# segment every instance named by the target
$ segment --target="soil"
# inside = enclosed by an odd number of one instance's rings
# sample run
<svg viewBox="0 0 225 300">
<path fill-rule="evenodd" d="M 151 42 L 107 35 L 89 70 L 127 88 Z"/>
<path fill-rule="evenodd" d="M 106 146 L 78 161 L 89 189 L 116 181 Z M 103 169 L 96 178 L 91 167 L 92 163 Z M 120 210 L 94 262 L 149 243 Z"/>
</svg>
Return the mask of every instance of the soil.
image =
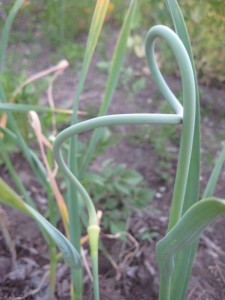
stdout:
<svg viewBox="0 0 225 300">
<path fill-rule="evenodd" d="M 101 300 L 112 300 L 157 299 L 159 283 L 159 275 L 155 260 L 155 244 L 166 232 L 173 185 L 173 180 L 176 170 L 178 147 L 174 142 L 169 143 L 167 151 L 171 151 L 170 164 L 166 171 L 170 181 L 163 178 L 158 170 L 161 160 L 153 145 L 138 135 L 146 127 L 128 126 L 120 126 L 112 129 L 120 138 L 120 142 L 110 148 L 96 160 L 93 167 L 97 168 L 100 161 L 111 157 L 117 162 L 122 162 L 131 168 L 137 169 L 145 178 L 148 184 L 155 192 L 155 196 L 151 204 L 151 209 L 144 209 L 136 212 L 130 220 L 129 233 L 135 240 L 129 241 L 125 244 L 118 238 L 113 238 L 106 233 L 102 233 L 102 240 L 117 265 L 113 266 L 102 252 L 100 252 L 100 286 Z M 3 206 L 6 213 L 11 235 L 16 247 L 17 257 L 14 265 L 2 234 L 0 232 L 0 300 L 7 299 L 30 299 L 41 300 L 48 299 L 48 280 L 47 273 L 49 268 L 48 249 L 36 225 L 32 219 L 10 208 Z M 201 239 L 195 262 L 186 300 L 218 300 L 225 299 L 225 236 L 224 231 L 225 219 L 222 217 L 205 231 Z M 202 130 L 202 143 L 201 190 L 203 190 L 213 166 L 213 161 L 221 147 L 221 139 L 224 139 L 225 120 L 223 117 L 225 108 L 224 103 L 224 87 L 201 86 Z M 146 65 L 144 59 L 138 59 L 132 52 L 126 59 L 126 67 L 131 66 L 134 72 L 134 76 L 130 81 L 128 87 L 122 83 L 114 96 L 109 113 L 157 112 L 164 100 L 157 94 L 157 90 L 150 76 L 146 74 Z M 94 66 L 101 58 L 96 54 L 87 79 L 87 87 L 82 96 L 80 108 L 90 113 L 91 108 L 94 112 L 101 102 L 105 83 L 106 75 Z M 12 160 L 17 172 L 42 212 L 46 209 L 46 198 L 37 181 L 27 164 L 22 158 L 21 153 L 13 154 Z M 57 81 L 54 91 L 54 98 L 58 107 L 71 107 L 75 88 L 78 78 L 78 74 L 74 77 L 73 72 L 67 71 Z M 55 299 L 69 300 L 70 287 L 69 269 L 63 262 L 59 262 L 57 268 L 57 281 Z M 43 49 L 33 63 L 27 65 L 28 72 L 32 73 L 42 70 L 50 65 L 49 50 Z M 92 291 L 89 278 L 85 272 L 84 283 L 84 300 L 93 299 Z M 180 81 L 178 77 L 170 75 L 166 79 L 172 90 L 179 94 L 180 86 Z M 224 187 L 225 173 L 223 168 L 215 195 L 225 199 Z M 132 83 L 142 76 L 147 80 L 144 88 L 132 94 Z M 2 176 L 9 184 L 14 186 L 6 169 L 3 165 L 0 170 Z M 25 48 L 32 52 L 34 45 L 16 45 L 18 53 L 23 53 Z M 144 240 L 139 239 L 140 233 L 147 230 L 155 234 Z M 113 37 L 107 47 L 109 51 L 108 57 L 112 51 Z M 43 104 L 46 100 L 45 94 L 39 102 Z M 88 249 L 85 249 L 86 256 L 89 262 Z M 11 51 L 15 51 L 12 46 Z"/>
</svg>

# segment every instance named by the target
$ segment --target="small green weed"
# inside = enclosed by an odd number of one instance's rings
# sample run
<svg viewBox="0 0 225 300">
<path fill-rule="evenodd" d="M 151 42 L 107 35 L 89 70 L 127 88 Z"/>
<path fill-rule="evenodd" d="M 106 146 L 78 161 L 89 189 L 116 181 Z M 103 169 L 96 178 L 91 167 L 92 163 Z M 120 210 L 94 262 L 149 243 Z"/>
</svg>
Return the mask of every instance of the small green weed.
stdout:
<svg viewBox="0 0 225 300">
<path fill-rule="evenodd" d="M 143 208 L 149 208 L 154 195 L 154 191 L 147 187 L 142 175 L 138 172 L 129 168 L 124 164 L 117 164 L 111 159 L 102 162 L 101 167 L 101 174 L 89 173 L 85 179 L 89 179 L 85 184 L 85 185 L 95 201 L 97 207 L 103 211 L 103 224 L 104 228 L 114 234 L 118 232 L 127 230 L 127 220 L 134 212 Z"/>
</svg>

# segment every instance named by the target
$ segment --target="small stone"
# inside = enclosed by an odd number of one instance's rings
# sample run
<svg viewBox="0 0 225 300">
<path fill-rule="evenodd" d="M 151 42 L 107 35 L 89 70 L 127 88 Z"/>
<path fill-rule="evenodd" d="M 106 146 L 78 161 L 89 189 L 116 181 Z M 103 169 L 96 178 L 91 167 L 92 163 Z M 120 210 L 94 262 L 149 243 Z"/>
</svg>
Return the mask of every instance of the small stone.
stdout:
<svg viewBox="0 0 225 300">
<path fill-rule="evenodd" d="M 162 194 L 158 192 L 155 194 L 156 199 L 157 198 L 158 199 L 162 198 Z"/>
</svg>

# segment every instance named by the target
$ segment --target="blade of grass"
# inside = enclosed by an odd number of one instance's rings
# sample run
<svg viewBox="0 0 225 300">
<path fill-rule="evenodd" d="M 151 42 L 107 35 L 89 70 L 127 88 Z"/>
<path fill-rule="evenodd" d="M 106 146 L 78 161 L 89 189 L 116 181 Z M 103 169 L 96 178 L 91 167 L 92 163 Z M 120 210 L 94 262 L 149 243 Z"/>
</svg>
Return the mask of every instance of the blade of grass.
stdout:
<svg viewBox="0 0 225 300">
<path fill-rule="evenodd" d="M 163 239 L 158 242 L 156 249 L 157 261 L 159 266 L 160 272 L 160 293 L 159 300 L 167 300 L 171 299 L 170 294 L 170 290 L 171 280 L 174 269 L 174 257 L 180 250 L 185 248 L 199 240 L 199 236 L 208 225 L 219 216 L 225 212 L 225 201 L 220 199 L 214 198 L 209 198 L 197 202 L 188 210 L 171 230 L 167 234 Z M 177 289 L 179 289 L 179 285 L 177 285 Z"/>
<path fill-rule="evenodd" d="M 111 102 L 114 91 L 115 93 L 116 86 L 118 82 L 119 76 L 127 48 L 127 40 L 129 36 L 132 19 L 134 15 L 136 4 L 135 0 L 131 2 L 125 18 L 117 40 L 115 48 L 110 66 L 109 74 L 106 85 L 103 101 L 100 108 L 98 116 L 104 116 L 107 112 Z M 101 130 L 99 129 L 93 133 L 87 150 L 82 161 L 81 167 L 79 171 L 79 177 L 82 178 L 88 165 L 89 165 L 94 151 L 101 134 Z"/>
<path fill-rule="evenodd" d="M 30 216 L 39 223 L 54 241 L 62 253 L 65 261 L 71 268 L 80 268 L 81 266 L 80 256 L 72 244 L 65 238 L 60 231 L 59 231 L 51 224 L 40 214 L 34 209 L 23 201 L 0 177 L 0 202 L 11 207 L 20 211 Z"/>
<path fill-rule="evenodd" d="M 199 94 L 197 78 L 195 66 L 192 51 L 189 37 L 185 23 L 184 19 L 179 6 L 176 0 L 165 0 L 168 9 L 174 25 L 176 31 L 178 35 L 182 41 L 188 53 L 192 66 L 194 74 L 195 79 L 196 101 L 195 126 L 193 144 L 188 178 L 187 185 L 185 192 L 185 197 L 183 207 L 183 213 L 185 213 L 192 205 L 198 201 L 199 197 L 199 189 L 200 167 L 200 115 Z M 192 268 L 193 261 L 194 259 L 198 244 L 198 240 L 189 247 L 181 251 L 176 255 L 175 260 L 175 269 L 172 280 L 171 293 L 170 300 L 182 300 L 184 299 Z M 168 231 L 176 224 L 170 219 Z M 177 287 L 177 282 L 179 282 L 179 290 Z M 176 211 L 175 205 L 172 210 Z"/>
<path fill-rule="evenodd" d="M 225 160 L 225 146 L 224 146 L 221 151 L 218 158 L 217 159 L 215 163 L 215 165 L 209 179 L 206 187 L 203 194 L 203 198 L 207 198 L 213 196 L 218 179 Z"/>
<path fill-rule="evenodd" d="M 92 60 L 93 54 L 96 47 L 103 24 L 107 11 L 109 3 L 109 0 L 98 0 L 96 4 L 94 14 L 92 20 L 90 29 L 82 67 L 80 77 L 75 96 L 73 108 L 73 113 L 71 123 L 72 124 L 78 123 L 77 114 L 79 103 L 80 96 L 82 92 L 91 60 Z M 68 186 L 68 199 L 69 221 L 70 219 L 69 226 L 70 238 L 72 243 L 80 254 L 80 241 L 81 237 L 80 218 L 80 211 L 79 207 L 77 194 L 76 190 L 71 183 Z M 82 297 L 83 285 L 82 274 L 82 270 L 79 270 L 72 272 L 72 280 L 73 284 L 72 299 L 80 300 Z M 77 150 L 78 141 L 77 137 L 70 140 L 69 159 L 69 166 L 72 173 L 77 174 L 77 156 L 78 148 Z"/>
</svg>

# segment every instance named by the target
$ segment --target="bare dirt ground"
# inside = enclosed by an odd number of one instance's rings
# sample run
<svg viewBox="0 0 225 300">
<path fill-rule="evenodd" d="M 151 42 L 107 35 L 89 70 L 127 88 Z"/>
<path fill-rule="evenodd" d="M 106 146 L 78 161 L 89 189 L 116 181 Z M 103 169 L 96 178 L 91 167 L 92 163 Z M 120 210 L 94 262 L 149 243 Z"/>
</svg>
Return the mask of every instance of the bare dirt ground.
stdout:
<svg viewBox="0 0 225 300">
<path fill-rule="evenodd" d="M 145 127 L 129 126 L 122 126 L 112 129 L 120 138 L 120 142 L 106 151 L 95 163 L 96 165 L 106 158 L 113 157 L 116 162 L 122 162 L 142 173 L 151 188 L 155 191 L 155 196 L 150 209 L 137 211 L 131 219 L 129 230 L 130 235 L 135 238 L 137 242 L 129 242 L 123 247 L 121 241 L 117 239 L 110 239 L 103 233 L 102 238 L 109 252 L 118 265 L 113 267 L 104 255 L 100 252 L 100 281 L 101 299 L 134 300 L 157 299 L 159 280 L 154 251 L 156 243 L 166 232 L 178 151 L 177 145 L 171 142 L 165 151 L 172 151 L 171 161 L 166 171 L 171 179 L 169 183 L 157 172 L 161 159 L 153 145 L 145 140 L 141 135 Z M 11 258 L 2 235 L 0 233 L 0 299 L 29 299 L 42 300 L 47 299 L 47 273 L 49 266 L 47 247 L 34 222 L 29 218 L 11 209 L 4 207 L 8 217 L 11 234 L 16 245 L 17 257 L 16 264 L 13 268 Z M 188 293 L 186 300 L 218 300 L 225 299 L 225 235 L 224 231 L 225 220 L 222 216 L 203 235 L 194 265 Z M 201 190 L 203 190 L 213 166 L 213 161 L 216 155 L 221 148 L 221 143 L 224 139 L 225 119 L 223 118 L 225 109 L 224 100 L 224 87 L 218 88 L 201 86 L 202 130 L 202 143 Z M 126 60 L 126 66 L 131 65 L 134 71 L 134 76 L 128 86 L 121 85 L 115 95 L 109 113 L 155 112 L 160 110 L 161 105 L 164 101 L 157 91 L 151 77 L 146 75 L 145 60 L 136 58 L 132 53 Z M 104 72 L 97 71 L 95 64 L 100 58 L 96 55 L 87 80 L 87 87 L 82 96 L 80 108 L 86 111 L 95 111 L 102 99 L 106 76 Z M 15 154 L 12 158 L 19 176 L 20 176 L 38 205 L 42 210 L 46 205 L 45 193 L 41 191 L 37 180 L 19 154 Z M 54 96 L 57 106 L 70 108 L 79 75 L 74 76 L 71 71 L 67 71 L 57 82 L 55 88 Z M 57 270 L 57 278 L 56 299 L 67 300 L 69 296 L 70 285 L 69 280 L 69 271 L 63 262 L 59 262 Z M 27 68 L 30 73 L 39 71 L 51 64 L 43 50 L 35 63 Z M 141 76 L 145 76 L 146 86 L 131 96 L 131 82 L 137 80 Z M 225 170 L 223 169 L 215 195 L 225 199 L 224 187 L 225 177 Z M 84 300 L 93 299 L 90 281 L 85 274 Z M 167 81 L 173 90 L 179 93 L 180 87 L 180 80 L 173 76 L 167 76 Z M 146 229 L 156 234 L 148 239 L 142 240 L 138 239 L 138 234 Z M 7 169 L 3 165 L 0 170 L 2 177 L 12 184 Z M 41 102 L 45 101 L 46 95 L 42 96 Z"/>
</svg>

